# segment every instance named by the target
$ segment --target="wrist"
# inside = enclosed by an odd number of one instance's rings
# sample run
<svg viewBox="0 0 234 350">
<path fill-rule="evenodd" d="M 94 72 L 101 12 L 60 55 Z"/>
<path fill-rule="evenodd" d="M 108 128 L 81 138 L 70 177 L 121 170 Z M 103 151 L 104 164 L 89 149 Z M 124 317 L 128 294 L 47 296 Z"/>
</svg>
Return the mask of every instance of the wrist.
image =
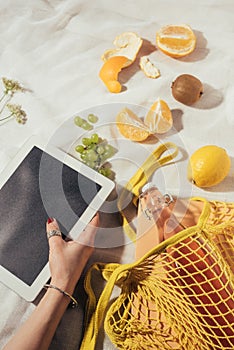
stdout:
<svg viewBox="0 0 234 350">
<path fill-rule="evenodd" d="M 44 288 L 47 289 L 47 295 L 53 296 L 55 304 L 59 299 L 59 303 L 64 302 L 62 303 L 67 305 L 70 303 L 73 309 L 74 308 L 78 306 L 78 303 L 76 299 L 72 294 L 72 293 L 67 292 L 67 290 L 62 289 L 51 283 L 50 284 L 46 284 L 45 283 Z"/>
<path fill-rule="evenodd" d="M 73 293 L 75 289 L 76 283 L 70 280 L 63 279 L 57 278 L 53 278 L 52 276 L 50 283 L 50 284 L 55 286 L 62 290 L 66 291 L 67 293 L 71 294 Z"/>
</svg>

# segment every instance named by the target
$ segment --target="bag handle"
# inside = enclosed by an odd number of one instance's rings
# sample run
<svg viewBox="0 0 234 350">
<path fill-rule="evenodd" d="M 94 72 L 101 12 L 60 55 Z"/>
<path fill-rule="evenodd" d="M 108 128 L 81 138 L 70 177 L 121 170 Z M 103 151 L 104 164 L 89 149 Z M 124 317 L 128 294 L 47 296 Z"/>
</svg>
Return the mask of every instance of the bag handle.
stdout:
<svg viewBox="0 0 234 350">
<path fill-rule="evenodd" d="M 122 191 L 119 198 L 118 203 L 118 209 L 122 216 L 123 222 L 122 226 L 123 226 L 124 231 L 134 243 L 136 239 L 136 234 L 135 230 L 131 225 L 127 217 L 127 209 L 124 202 L 126 198 L 129 194 L 129 191 L 133 196 L 132 202 L 137 207 L 137 202 L 140 192 L 141 188 L 148 182 L 151 176 L 158 168 L 167 163 L 168 163 L 178 155 L 178 149 L 177 145 L 171 142 L 166 142 L 166 143 L 159 145 L 150 155 L 132 177 L 125 186 Z M 170 150 L 172 148 L 173 152 L 167 155 L 163 156 L 164 153 Z"/>
<path fill-rule="evenodd" d="M 94 350 L 96 343 L 98 334 L 104 314 L 106 310 L 114 287 L 117 281 L 123 278 L 127 278 L 126 272 L 128 275 L 128 270 L 131 264 L 127 264 L 123 265 L 115 263 L 111 263 L 107 264 L 103 263 L 97 263 L 92 265 L 86 275 L 85 282 L 85 289 L 89 297 L 87 307 L 87 312 L 85 322 L 85 332 L 80 349 L 81 350 Z M 91 283 L 92 273 L 94 270 L 98 271 L 107 281 L 106 285 L 102 292 L 98 301 L 96 301 L 96 297 L 93 291 Z"/>
</svg>

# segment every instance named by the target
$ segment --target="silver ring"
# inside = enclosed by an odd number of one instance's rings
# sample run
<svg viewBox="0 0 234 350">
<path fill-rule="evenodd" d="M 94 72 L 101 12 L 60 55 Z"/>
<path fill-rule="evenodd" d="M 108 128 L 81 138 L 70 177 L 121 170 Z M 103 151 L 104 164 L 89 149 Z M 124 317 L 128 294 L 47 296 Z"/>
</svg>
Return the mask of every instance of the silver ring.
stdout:
<svg viewBox="0 0 234 350">
<path fill-rule="evenodd" d="M 47 233 L 47 237 L 48 239 L 54 236 L 62 236 L 62 234 L 60 230 L 51 230 Z"/>
</svg>

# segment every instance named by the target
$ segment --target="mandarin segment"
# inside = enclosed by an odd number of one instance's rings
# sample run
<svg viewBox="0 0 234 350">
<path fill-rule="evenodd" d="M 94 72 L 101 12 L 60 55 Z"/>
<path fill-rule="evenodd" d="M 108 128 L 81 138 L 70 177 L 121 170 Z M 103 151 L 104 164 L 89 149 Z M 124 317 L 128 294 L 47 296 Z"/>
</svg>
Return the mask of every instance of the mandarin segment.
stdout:
<svg viewBox="0 0 234 350">
<path fill-rule="evenodd" d="M 158 133 L 160 134 L 165 133 L 171 129 L 173 124 L 173 120 L 171 111 L 168 105 L 164 100 L 158 99 L 151 107 L 149 111 L 145 117 L 144 122 L 148 127 L 151 133 Z"/>
<path fill-rule="evenodd" d="M 141 69 L 147 77 L 156 79 L 157 78 L 161 75 L 159 70 L 150 60 L 147 56 L 143 56 L 140 58 L 140 62 L 139 64 Z"/>
<path fill-rule="evenodd" d="M 139 117 L 138 119 L 136 114 L 128 108 L 125 108 L 119 112 L 116 118 L 116 124 L 121 134 L 128 139 L 132 140 L 133 141 L 143 141 L 147 139 L 150 134 L 149 130 L 146 129 L 146 127 Z"/>
<path fill-rule="evenodd" d="M 171 57 L 175 58 L 179 58 L 187 55 L 193 52 L 195 48 L 196 44 L 196 37 L 193 31 L 189 25 L 183 24 L 181 25 L 168 25 L 161 28 L 156 34 L 156 43 L 159 49 L 163 52 Z"/>
</svg>

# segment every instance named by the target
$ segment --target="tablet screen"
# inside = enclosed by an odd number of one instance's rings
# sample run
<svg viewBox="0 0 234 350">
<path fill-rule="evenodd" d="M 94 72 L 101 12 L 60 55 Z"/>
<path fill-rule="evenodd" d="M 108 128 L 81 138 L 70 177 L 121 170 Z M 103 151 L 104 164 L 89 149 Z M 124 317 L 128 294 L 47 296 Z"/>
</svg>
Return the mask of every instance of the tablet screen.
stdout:
<svg viewBox="0 0 234 350">
<path fill-rule="evenodd" d="M 1 189 L 0 194 L 0 264 L 25 283 L 30 286 L 48 261 L 48 244 L 45 229 L 45 223 L 49 217 L 54 217 L 58 220 L 61 230 L 65 235 L 69 232 L 101 188 L 94 180 L 86 177 L 39 148 L 33 147 Z"/>
</svg>

